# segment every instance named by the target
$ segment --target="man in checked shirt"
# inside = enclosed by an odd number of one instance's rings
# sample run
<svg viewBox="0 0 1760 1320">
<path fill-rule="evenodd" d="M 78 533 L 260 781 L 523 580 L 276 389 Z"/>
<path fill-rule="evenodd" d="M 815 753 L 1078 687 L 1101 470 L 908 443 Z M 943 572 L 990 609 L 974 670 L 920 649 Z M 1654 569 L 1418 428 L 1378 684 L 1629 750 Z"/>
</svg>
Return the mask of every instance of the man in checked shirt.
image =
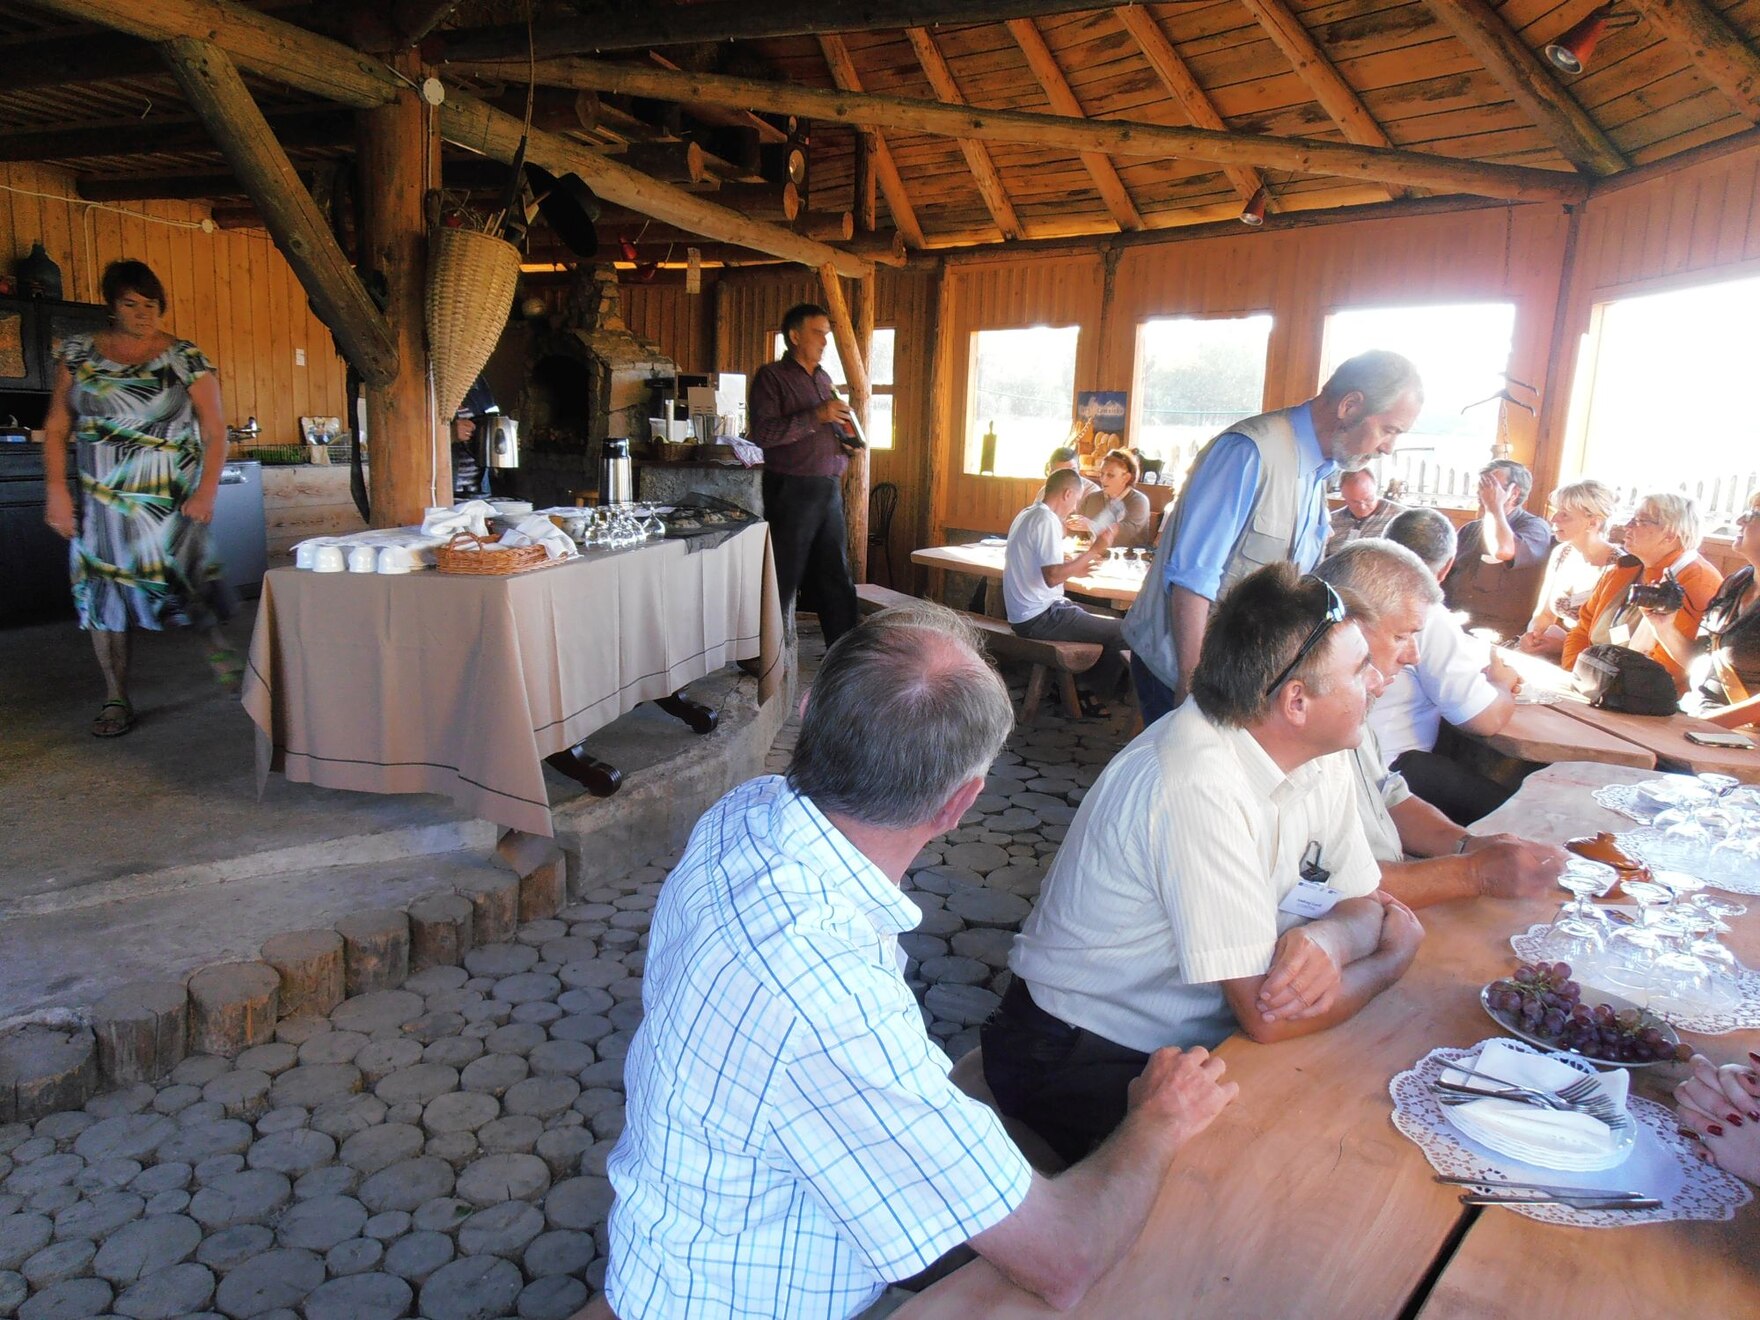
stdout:
<svg viewBox="0 0 1760 1320">
<path fill-rule="evenodd" d="M 1089 1157 L 1053 1179 L 1035 1174 L 990 1109 L 956 1089 L 902 974 L 897 938 L 922 916 L 899 886 L 923 844 L 955 826 L 976 796 L 1013 722 L 1008 693 L 957 616 L 929 604 L 878 613 L 832 646 L 816 676 L 789 774 L 759 778 L 733 790 L 700 820 L 656 907 L 644 975 L 644 1018 L 626 1061 L 627 1124 L 607 1167 L 615 1191 L 605 1298 L 584 1313 L 630 1320 L 857 1317 L 879 1302 L 891 1282 L 911 1277 L 965 1242 L 1016 1283 L 1058 1306 L 1070 1306 L 1135 1240 L 1175 1155 L 1235 1096 L 1221 1063 L 1201 1049 L 1157 1051 L 1131 1089 L 1129 1113 L 1114 1135 Z"/>
</svg>

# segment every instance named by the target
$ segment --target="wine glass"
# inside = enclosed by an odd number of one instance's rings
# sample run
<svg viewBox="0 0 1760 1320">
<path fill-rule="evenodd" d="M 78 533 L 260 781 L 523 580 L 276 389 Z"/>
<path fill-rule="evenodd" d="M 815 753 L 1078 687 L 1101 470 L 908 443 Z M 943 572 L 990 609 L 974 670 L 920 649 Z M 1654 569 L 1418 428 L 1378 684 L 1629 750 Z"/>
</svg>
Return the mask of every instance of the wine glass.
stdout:
<svg viewBox="0 0 1760 1320">
<path fill-rule="evenodd" d="M 1668 888 L 1654 882 L 1627 880 L 1622 883 L 1623 893 L 1640 908 L 1638 922 L 1617 928 L 1607 940 L 1605 961 L 1600 971 L 1599 984 L 1642 1008 L 1648 1003 L 1654 976 L 1654 965 L 1665 939 L 1656 924 L 1656 914 L 1673 900 Z"/>
<path fill-rule="evenodd" d="M 1741 781 L 1734 776 L 1713 772 L 1700 772 L 1694 777 L 1716 797 L 1721 798 L 1740 786 Z"/>
<path fill-rule="evenodd" d="M 1600 971 L 1607 954 L 1607 922 L 1590 900 L 1608 893 L 1618 876 L 1613 867 L 1573 857 L 1559 878 L 1559 884 L 1573 895 L 1573 900 L 1564 906 L 1542 936 L 1538 956 L 1550 961 L 1566 962 L 1576 969 L 1579 979 L 1592 978 Z"/>
</svg>

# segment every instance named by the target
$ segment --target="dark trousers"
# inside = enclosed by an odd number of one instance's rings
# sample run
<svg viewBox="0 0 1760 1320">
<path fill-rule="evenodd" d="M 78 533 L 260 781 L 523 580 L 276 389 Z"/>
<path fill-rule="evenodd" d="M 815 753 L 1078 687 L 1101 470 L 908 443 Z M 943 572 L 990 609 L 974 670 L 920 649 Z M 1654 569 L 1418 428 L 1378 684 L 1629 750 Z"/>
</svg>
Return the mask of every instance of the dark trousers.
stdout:
<svg viewBox="0 0 1760 1320">
<path fill-rule="evenodd" d="M 985 1078 L 1003 1115 L 1020 1120 L 1040 1135 L 1069 1164 L 1084 1158 L 1120 1124 L 1128 1109 L 1128 1086 L 1145 1068 L 1150 1056 L 1063 1021 L 1041 1009 L 1033 1000 L 1024 981 L 1014 979 L 999 1006 L 980 1030 Z"/>
<path fill-rule="evenodd" d="M 1405 777 L 1413 794 L 1432 804 L 1458 825 L 1469 826 L 1499 807 L 1513 794 L 1511 790 L 1446 756 L 1435 752 L 1411 749 L 1393 760 L 1391 767 Z"/>
<path fill-rule="evenodd" d="M 856 625 L 857 601 L 847 558 L 847 535 L 838 477 L 796 476 L 765 472 L 762 477 L 763 512 L 770 525 L 781 606 L 786 614 L 799 592 L 817 610 L 826 646 Z"/>
<path fill-rule="evenodd" d="M 1067 600 L 1055 601 L 1035 618 L 1010 626 L 1018 636 L 1035 640 L 1057 640 L 1098 643 L 1103 647 L 1102 658 L 1082 677 L 1090 690 L 1102 698 L 1112 695 L 1123 672 L 1121 619 L 1114 616 L 1095 614 Z"/>
<path fill-rule="evenodd" d="M 1130 663 L 1130 673 L 1137 695 L 1140 714 L 1145 728 L 1174 709 L 1174 691 L 1160 680 L 1133 652 Z"/>
</svg>

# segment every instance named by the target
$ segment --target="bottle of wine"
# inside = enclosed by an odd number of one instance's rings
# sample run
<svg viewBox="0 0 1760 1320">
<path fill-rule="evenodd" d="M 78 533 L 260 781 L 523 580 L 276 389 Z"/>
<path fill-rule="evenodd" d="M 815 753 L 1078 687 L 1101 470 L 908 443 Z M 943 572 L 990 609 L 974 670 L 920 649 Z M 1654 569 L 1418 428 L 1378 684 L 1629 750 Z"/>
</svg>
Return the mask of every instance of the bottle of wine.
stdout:
<svg viewBox="0 0 1760 1320">
<path fill-rule="evenodd" d="M 997 443 L 994 421 L 989 422 L 989 428 L 982 438 L 980 460 L 980 475 L 994 475 Z"/>
</svg>

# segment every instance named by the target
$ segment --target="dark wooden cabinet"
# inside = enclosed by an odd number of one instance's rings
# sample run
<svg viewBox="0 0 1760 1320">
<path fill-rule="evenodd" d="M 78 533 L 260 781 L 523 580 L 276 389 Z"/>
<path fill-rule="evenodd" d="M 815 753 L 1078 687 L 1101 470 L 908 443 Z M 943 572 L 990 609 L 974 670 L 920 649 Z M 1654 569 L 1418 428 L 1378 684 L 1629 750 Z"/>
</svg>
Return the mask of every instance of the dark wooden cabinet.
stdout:
<svg viewBox="0 0 1760 1320">
<path fill-rule="evenodd" d="M 55 368 L 54 352 L 68 335 L 100 331 L 109 325 L 108 308 L 98 305 L 36 299 L 0 298 L 0 392 L 47 392 L 52 388 Z"/>
<path fill-rule="evenodd" d="M 41 446 L 35 445 L 0 445 L 0 629 L 70 617 L 74 612 L 69 583 L 68 543 L 45 525 L 43 518 L 46 487 Z"/>
</svg>

